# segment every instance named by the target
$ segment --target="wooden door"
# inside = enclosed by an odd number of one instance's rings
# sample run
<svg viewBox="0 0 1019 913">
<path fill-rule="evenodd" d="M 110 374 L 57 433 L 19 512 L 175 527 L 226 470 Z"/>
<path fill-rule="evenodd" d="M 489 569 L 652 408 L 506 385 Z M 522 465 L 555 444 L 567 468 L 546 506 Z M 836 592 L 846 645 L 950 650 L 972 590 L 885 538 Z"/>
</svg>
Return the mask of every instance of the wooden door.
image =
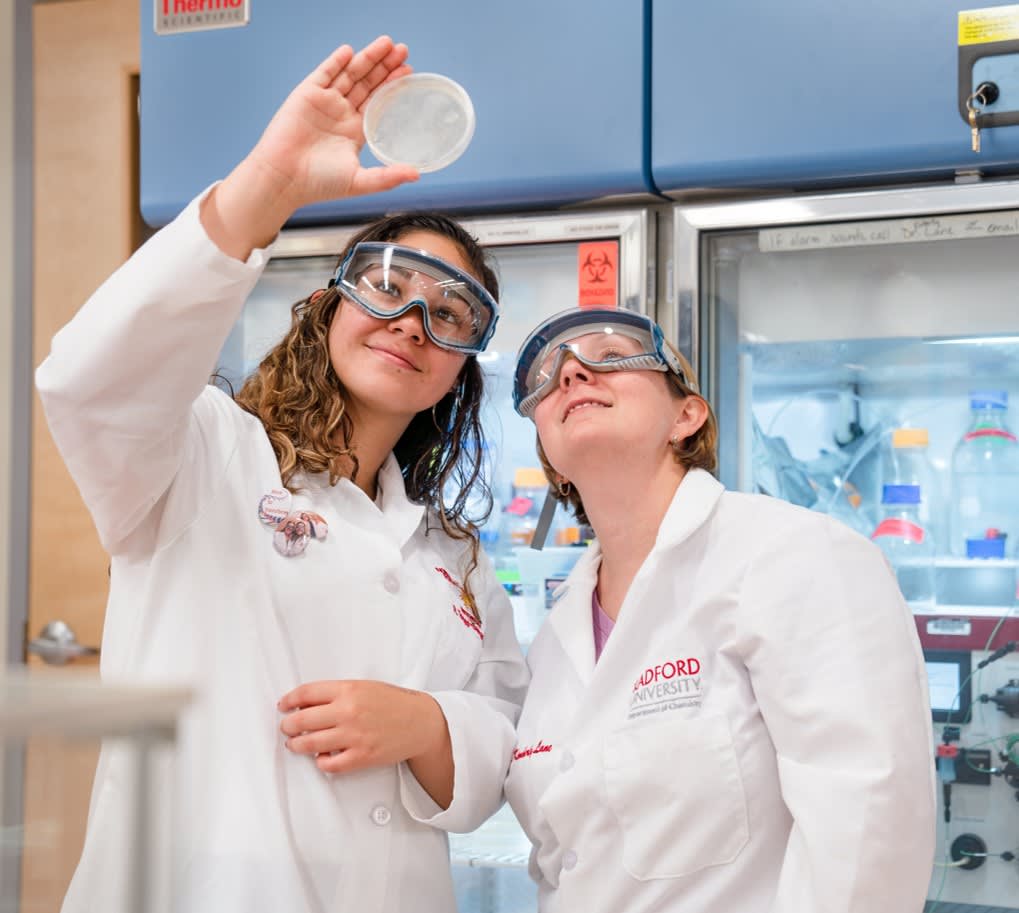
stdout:
<svg viewBox="0 0 1019 913">
<path fill-rule="evenodd" d="M 47 354 L 52 337 L 103 280 L 132 252 L 137 233 L 136 89 L 139 66 L 139 4 L 134 0 L 84 0 L 33 5 L 34 153 L 34 365 Z M 99 645 L 108 585 L 108 562 L 89 517 L 53 443 L 36 398 L 33 408 L 33 448 L 28 638 L 37 636 L 46 623 L 60 619 L 71 626 L 83 644 Z M 37 741 L 27 747 L 24 783 L 24 851 L 22 869 L 22 913 L 57 913 L 80 853 L 98 745 Z M 33 675 L 42 663 L 31 658 Z"/>
</svg>

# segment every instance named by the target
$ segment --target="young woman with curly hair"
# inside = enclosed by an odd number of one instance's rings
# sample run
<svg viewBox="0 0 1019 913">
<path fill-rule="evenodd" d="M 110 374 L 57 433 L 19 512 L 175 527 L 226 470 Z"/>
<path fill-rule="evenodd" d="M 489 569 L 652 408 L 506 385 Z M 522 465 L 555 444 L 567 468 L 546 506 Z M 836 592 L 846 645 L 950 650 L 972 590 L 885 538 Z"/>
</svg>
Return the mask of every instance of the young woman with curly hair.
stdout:
<svg viewBox="0 0 1019 913">
<path fill-rule="evenodd" d="M 383 36 L 358 52 L 342 46 L 292 92 L 249 155 L 118 270 L 58 335 L 36 378 L 51 430 L 113 559 L 101 674 L 110 679 L 191 685 L 196 698 L 181 722 L 173 758 L 162 759 L 149 800 L 160 828 L 148 875 L 158 888 L 152 909 L 193 913 L 318 913 L 322 911 L 455 911 L 445 832 L 471 830 L 498 808 L 527 677 L 508 604 L 465 512 L 467 488 L 479 483 L 481 374 L 477 361 L 497 321 L 497 282 L 476 241 L 440 214 L 385 217 L 352 238 L 328 284 L 294 306 L 292 327 L 233 398 L 207 382 L 224 341 L 268 259 L 267 247 L 294 210 L 317 201 L 384 190 L 418 177 L 411 167 L 361 168 L 361 109 L 375 87 L 408 72 L 406 48 Z M 110 742 L 100 756 L 84 852 L 64 905 L 64 912 L 123 909 L 133 761 L 127 747 Z"/>
</svg>

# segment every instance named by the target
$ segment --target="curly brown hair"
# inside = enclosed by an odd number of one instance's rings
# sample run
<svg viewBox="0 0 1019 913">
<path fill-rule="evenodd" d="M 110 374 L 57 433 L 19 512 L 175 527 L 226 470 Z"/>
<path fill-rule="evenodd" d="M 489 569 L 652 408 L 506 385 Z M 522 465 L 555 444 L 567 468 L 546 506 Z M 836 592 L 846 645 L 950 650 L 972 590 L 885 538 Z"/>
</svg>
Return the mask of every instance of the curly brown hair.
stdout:
<svg viewBox="0 0 1019 913">
<path fill-rule="evenodd" d="M 707 416 L 702 426 L 693 434 L 681 441 L 672 448 L 675 461 L 687 469 L 701 468 L 714 473 L 717 463 L 718 425 L 710 403 L 704 400 L 707 407 Z M 539 438 L 535 437 L 537 454 L 555 499 L 573 512 L 579 523 L 589 524 L 581 496 L 574 486 L 570 486 L 565 496 L 560 492 L 557 483 L 560 476 L 548 460 Z M 675 398 L 683 399 L 689 396 L 695 396 L 702 399 L 694 372 L 687 359 L 673 345 L 665 342 L 677 357 L 688 382 L 681 382 L 677 376 L 671 372 L 666 373 L 668 388 Z"/>
<path fill-rule="evenodd" d="M 292 491 L 294 474 L 328 472 L 331 485 L 344 476 L 356 481 L 360 465 L 351 444 L 354 428 L 347 406 L 348 396 L 334 370 L 329 356 L 328 333 L 341 297 L 335 285 L 293 304 L 291 327 L 282 340 L 272 348 L 235 396 L 236 403 L 262 421 L 278 461 L 283 484 Z M 464 573 L 468 604 L 478 616 L 467 580 L 479 564 L 478 526 L 491 513 L 491 493 L 483 473 L 480 410 L 483 393 L 483 375 L 475 357 L 468 355 L 455 387 L 432 408 L 415 415 L 393 450 L 402 471 L 409 500 L 431 509 L 447 536 L 470 544 L 470 559 Z M 455 221 L 435 212 L 392 214 L 355 233 L 338 257 L 337 267 L 355 245 L 363 241 L 396 242 L 409 232 L 424 231 L 448 238 L 458 246 L 475 276 L 498 301 L 499 281 L 477 240 Z M 467 515 L 467 497 L 488 507 L 479 515 Z M 445 493 L 451 487 L 457 494 L 447 505 Z"/>
</svg>

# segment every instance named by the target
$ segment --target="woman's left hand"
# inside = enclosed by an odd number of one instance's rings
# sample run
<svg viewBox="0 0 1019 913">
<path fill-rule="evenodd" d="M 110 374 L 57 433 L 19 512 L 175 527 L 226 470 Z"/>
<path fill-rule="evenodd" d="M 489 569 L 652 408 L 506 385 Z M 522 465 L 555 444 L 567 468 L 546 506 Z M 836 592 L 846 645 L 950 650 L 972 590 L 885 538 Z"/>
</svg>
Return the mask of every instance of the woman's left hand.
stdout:
<svg viewBox="0 0 1019 913">
<path fill-rule="evenodd" d="M 445 718 L 437 702 L 428 694 L 377 681 L 363 680 L 338 680 L 307 683 L 286 694 L 278 703 L 278 709 L 287 714 L 279 727 L 287 738 L 286 747 L 294 753 L 312 755 L 319 770 L 332 773 L 348 772 L 369 767 L 393 765 L 447 750 L 449 736 Z"/>
</svg>

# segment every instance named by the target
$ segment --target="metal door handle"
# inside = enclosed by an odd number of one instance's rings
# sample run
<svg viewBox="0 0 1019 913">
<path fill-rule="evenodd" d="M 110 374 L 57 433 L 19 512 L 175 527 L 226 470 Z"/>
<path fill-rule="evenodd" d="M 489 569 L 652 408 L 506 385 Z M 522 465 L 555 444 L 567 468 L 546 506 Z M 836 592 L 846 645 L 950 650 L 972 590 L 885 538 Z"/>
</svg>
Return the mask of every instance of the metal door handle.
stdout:
<svg viewBox="0 0 1019 913">
<path fill-rule="evenodd" d="M 28 645 L 28 650 L 42 658 L 47 664 L 62 665 L 81 657 L 98 655 L 99 648 L 86 646 L 79 643 L 73 630 L 63 621 L 57 620 L 48 623 L 44 626 L 38 638 L 31 640 Z"/>
</svg>

